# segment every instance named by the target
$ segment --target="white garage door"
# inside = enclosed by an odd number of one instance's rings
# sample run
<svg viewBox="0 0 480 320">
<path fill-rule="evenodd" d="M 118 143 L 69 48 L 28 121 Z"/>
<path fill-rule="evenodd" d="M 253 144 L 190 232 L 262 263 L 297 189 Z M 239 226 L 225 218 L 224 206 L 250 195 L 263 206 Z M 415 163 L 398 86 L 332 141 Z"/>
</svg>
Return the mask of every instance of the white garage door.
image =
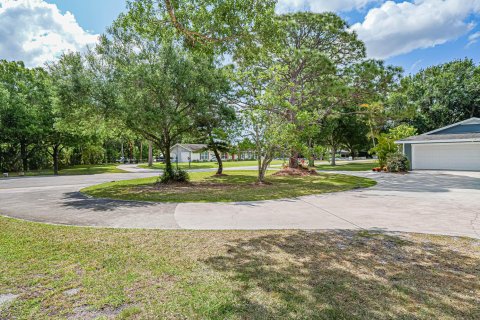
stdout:
<svg viewBox="0 0 480 320">
<path fill-rule="evenodd" d="M 412 145 L 412 168 L 415 169 L 438 170 L 480 170 L 480 143 L 451 143 L 447 144 L 418 144 Z"/>
</svg>

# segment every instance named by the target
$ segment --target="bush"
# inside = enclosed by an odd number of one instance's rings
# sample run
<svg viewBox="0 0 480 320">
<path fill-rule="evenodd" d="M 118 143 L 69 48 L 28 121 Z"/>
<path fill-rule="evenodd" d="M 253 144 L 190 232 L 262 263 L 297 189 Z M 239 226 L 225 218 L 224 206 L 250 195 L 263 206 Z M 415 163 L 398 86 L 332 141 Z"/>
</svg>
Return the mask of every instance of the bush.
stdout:
<svg viewBox="0 0 480 320">
<path fill-rule="evenodd" d="M 94 164 L 99 164 L 104 162 L 105 158 L 105 153 L 103 147 L 99 146 L 90 145 L 83 148 L 81 152 L 82 164 L 87 164 L 85 165 Z"/>
<path fill-rule="evenodd" d="M 161 183 L 183 182 L 187 182 L 191 179 L 190 178 L 187 171 L 180 169 L 173 169 L 170 173 L 167 171 L 165 169 L 163 175 L 160 176 L 159 181 Z"/>
<path fill-rule="evenodd" d="M 387 166 L 388 171 L 393 172 L 408 172 L 409 170 L 409 162 L 406 156 L 401 153 L 396 152 L 398 153 L 392 153 L 387 156 L 386 166 Z"/>
<path fill-rule="evenodd" d="M 390 129 L 388 133 L 384 133 L 377 137 L 378 142 L 376 146 L 370 150 L 371 154 L 375 153 L 378 157 L 379 163 L 382 168 L 386 166 L 388 167 L 387 161 L 388 157 L 392 154 L 397 154 L 399 151 L 399 145 L 394 144 L 396 140 L 400 140 L 416 134 L 416 129 L 410 126 L 406 125 L 400 125 L 400 126 Z"/>
</svg>

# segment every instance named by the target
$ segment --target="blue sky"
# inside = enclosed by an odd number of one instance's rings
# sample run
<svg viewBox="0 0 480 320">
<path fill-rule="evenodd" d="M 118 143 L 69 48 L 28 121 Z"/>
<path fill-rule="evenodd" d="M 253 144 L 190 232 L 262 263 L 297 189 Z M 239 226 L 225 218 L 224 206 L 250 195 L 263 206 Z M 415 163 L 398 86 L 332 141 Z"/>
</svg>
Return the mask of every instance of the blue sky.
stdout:
<svg viewBox="0 0 480 320">
<path fill-rule="evenodd" d="M 119 14 L 125 10 L 126 1 L 122 0 L 54 0 L 46 2 L 55 3 L 62 12 L 69 11 L 73 13 L 80 26 L 82 26 L 85 30 L 97 33 L 103 33 L 105 30 Z"/>
<path fill-rule="evenodd" d="M 388 63 L 402 66 L 406 73 L 412 73 L 428 66 L 466 57 L 480 63 L 480 0 L 397 0 L 393 1 L 377 0 L 280 0 L 276 11 L 281 12 L 307 10 L 317 12 L 334 11 L 346 20 L 366 43 L 370 57 L 385 59 Z M 84 50 L 85 46 L 93 44 L 99 34 L 104 32 L 111 23 L 125 8 L 126 0 L 27 0 L 0 0 L 0 59 L 23 60 L 30 66 L 40 65 L 59 56 L 64 51 Z"/>
</svg>

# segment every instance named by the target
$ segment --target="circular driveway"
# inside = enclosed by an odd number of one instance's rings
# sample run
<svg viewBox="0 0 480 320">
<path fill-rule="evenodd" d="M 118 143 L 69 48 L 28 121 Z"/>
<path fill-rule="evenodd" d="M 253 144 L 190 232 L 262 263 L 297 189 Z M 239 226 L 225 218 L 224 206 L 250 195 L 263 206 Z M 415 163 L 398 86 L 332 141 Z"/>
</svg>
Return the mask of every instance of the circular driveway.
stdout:
<svg viewBox="0 0 480 320">
<path fill-rule="evenodd" d="M 172 229 L 200 229 L 205 230 L 236 229 L 367 229 L 440 234 L 480 238 L 480 172 L 417 172 L 401 175 L 367 172 L 343 172 L 349 174 L 372 178 L 378 181 L 377 187 L 338 193 L 308 196 L 294 199 L 233 203 L 154 203 L 93 199 L 80 194 L 79 190 L 84 187 L 110 181 L 154 176 L 159 173 L 140 170 L 134 173 L 93 175 L 87 176 L 31 177 L 4 179 L 0 180 L 0 215 L 40 222 L 69 225 L 124 228 Z"/>
</svg>

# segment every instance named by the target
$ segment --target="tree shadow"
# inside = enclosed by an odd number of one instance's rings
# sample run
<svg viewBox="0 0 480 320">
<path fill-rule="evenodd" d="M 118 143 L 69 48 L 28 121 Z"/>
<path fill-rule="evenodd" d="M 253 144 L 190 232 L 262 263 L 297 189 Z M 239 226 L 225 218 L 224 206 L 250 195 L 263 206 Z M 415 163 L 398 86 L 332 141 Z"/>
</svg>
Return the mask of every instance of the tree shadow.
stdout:
<svg viewBox="0 0 480 320">
<path fill-rule="evenodd" d="M 216 175 L 215 176 L 213 171 L 212 176 L 206 177 L 204 180 L 208 182 L 228 183 L 233 184 L 240 184 L 238 185 L 252 183 L 256 182 L 256 177 L 251 175 L 231 174 L 230 175 L 227 170 L 224 175 L 220 176 Z"/>
<path fill-rule="evenodd" d="M 457 250 L 428 241 L 421 242 L 381 233 L 350 231 L 318 232 L 302 232 L 287 235 L 283 234 L 267 235 L 246 240 L 240 240 L 229 244 L 226 253 L 206 260 L 207 264 L 219 271 L 226 273 L 239 286 L 235 293 L 241 303 L 225 306 L 244 319 L 413 319 L 456 318 L 469 319 L 480 318 L 480 257 L 462 254 Z"/>
<path fill-rule="evenodd" d="M 94 198 L 86 196 L 80 192 L 71 192 L 69 193 L 65 193 L 63 198 L 62 205 L 64 207 L 77 209 L 82 210 L 105 211 L 112 211 L 116 210 L 120 208 L 143 208 L 147 207 L 158 206 L 158 203 L 147 202 L 143 201 L 130 201 L 109 199 L 99 198 Z"/>
<path fill-rule="evenodd" d="M 365 163 L 344 163 L 340 162 L 335 166 L 333 166 L 329 164 L 322 164 L 314 166 L 319 170 L 322 171 L 322 170 L 327 171 L 371 171 L 373 168 L 378 166 L 378 163 L 369 162 Z"/>
<path fill-rule="evenodd" d="M 463 189 L 480 190 L 480 178 L 469 176 L 463 176 L 445 173 L 438 174 L 428 173 L 394 174 L 382 174 L 377 179 L 379 182 L 376 188 L 385 191 L 414 192 L 448 192 L 452 189 Z"/>
</svg>

